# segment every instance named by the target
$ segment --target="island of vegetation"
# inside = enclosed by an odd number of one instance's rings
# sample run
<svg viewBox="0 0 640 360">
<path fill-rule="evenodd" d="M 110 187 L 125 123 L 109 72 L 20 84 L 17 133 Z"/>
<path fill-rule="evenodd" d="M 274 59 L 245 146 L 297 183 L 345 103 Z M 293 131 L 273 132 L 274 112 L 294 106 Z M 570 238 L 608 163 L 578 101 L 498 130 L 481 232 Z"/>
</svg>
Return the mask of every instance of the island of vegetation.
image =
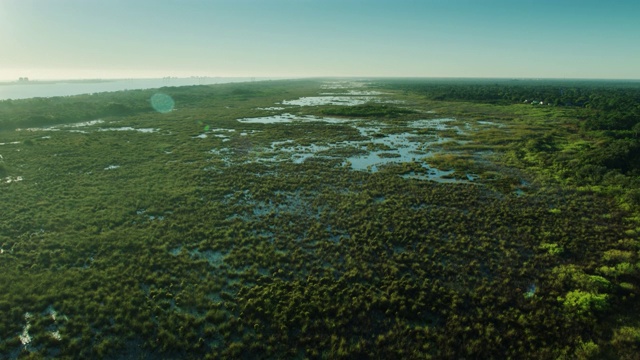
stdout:
<svg viewBox="0 0 640 360">
<path fill-rule="evenodd" d="M 0 100 L 0 359 L 92 358 L 97 359 L 216 358 L 307 359 L 637 359 L 640 349 L 640 83 L 623 81 L 402 79 L 311 79 L 163 88 L 64 97 Z"/>
</svg>

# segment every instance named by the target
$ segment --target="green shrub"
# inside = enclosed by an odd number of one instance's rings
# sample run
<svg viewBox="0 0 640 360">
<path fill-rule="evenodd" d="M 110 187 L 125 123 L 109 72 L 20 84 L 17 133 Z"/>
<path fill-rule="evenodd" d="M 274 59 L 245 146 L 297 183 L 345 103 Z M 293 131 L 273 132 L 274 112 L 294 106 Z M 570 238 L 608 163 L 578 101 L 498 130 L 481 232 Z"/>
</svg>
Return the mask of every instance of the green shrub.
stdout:
<svg viewBox="0 0 640 360">
<path fill-rule="evenodd" d="M 543 243 L 541 244 L 540 244 L 539 248 L 543 250 L 546 250 L 548 254 L 553 255 L 559 255 L 563 253 L 565 249 L 561 246 L 555 243 Z"/>
<path fill-rule="evenodd" d="M 609 297 L 605 294 L 602 294 L 587 292 L 579 290 L 570 291 L 565 297 L 558 297 L 558 301 L 562 302 L 565 308 L 574 313 L 581 314 L 591 313 L 594 310 L 604 310 L 608 305 L 607 298 Z"/>
</svg>

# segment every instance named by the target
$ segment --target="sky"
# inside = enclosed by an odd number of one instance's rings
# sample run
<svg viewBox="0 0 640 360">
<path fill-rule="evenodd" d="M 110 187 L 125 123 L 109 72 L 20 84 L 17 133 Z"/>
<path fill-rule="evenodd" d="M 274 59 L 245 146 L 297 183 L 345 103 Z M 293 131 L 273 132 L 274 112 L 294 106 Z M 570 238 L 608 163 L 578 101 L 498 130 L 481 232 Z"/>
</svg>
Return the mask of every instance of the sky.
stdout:
<svg viewBox="0 0 640 360">
<path fill-rule="evenodd" d="M 452 77 L 640 79 L 640 1 L 636 0 L 225 0 L 0 0 L 0 80 L 6 81 L 28 76 L 31 80 L 211 76 L 234 77 Z"/>
</svg>

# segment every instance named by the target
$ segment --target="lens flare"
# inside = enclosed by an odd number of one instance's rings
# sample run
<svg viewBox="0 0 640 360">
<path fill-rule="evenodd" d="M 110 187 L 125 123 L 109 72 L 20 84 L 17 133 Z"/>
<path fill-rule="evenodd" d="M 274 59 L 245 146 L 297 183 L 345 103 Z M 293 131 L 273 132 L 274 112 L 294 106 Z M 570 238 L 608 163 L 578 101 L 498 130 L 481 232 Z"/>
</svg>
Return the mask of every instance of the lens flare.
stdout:
<svg viewBox="0 0 640 360">
<path fill-rule="evenodd" d="M 155 110 L 161 113 L 168 113 L 174 109 L 175 103 L 171 96 L 164 94 L 160 93 L 156 93 L 150 98 L 151 105 Z"/>
</svg>

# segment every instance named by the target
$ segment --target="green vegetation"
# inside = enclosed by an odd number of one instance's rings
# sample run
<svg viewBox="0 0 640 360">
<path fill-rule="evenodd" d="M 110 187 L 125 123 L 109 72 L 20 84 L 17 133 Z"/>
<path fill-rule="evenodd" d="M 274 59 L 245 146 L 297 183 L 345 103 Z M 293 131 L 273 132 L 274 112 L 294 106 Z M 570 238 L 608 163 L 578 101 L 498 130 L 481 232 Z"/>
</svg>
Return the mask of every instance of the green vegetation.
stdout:
<svg viewBox="0 0 640 360">
<path fill-rule="evenodd" d="M 359 117 L 364 117 L 368 118 L 372 117 L 377 118 L 384 117 L 389 118 L 391 117 L 415 113 L 415 111 L 386 104 L 373 104 L 369 103 L 364 105 L 346 106 L 337 106 L 327 107 L 321 111 L 322 114 L 332 116 Z"/>
<path fill-rule="evenodd" d="M 329 83 L 321 80 L 276 81 L 121 92 L 59 98 L 0 101 L 0 274 L 0 358 L 328 358 L 635 359 L 640 347 L 640 187 L 639 140 L 631 120 L 638 112 L 639 87 L 632 83 L 598 83 L 402 80 L 366 81 L 366 87 L 385 91 L 363 106 L 284 106 L 281 101 L 319 95 Z M 284 114 L 340 116 L 340 121 L 240 122 L 236 119 Z M 157 92 L 172 96 L 176 110 L 157 114 L 148 101 Z M 364 170 L 353 170 L 367 155 L 380 161 Z M 556 105 L 523 103 L 527 99 Z M 597 125 L 612 119 L 616 125 Z"/>
</svg>

